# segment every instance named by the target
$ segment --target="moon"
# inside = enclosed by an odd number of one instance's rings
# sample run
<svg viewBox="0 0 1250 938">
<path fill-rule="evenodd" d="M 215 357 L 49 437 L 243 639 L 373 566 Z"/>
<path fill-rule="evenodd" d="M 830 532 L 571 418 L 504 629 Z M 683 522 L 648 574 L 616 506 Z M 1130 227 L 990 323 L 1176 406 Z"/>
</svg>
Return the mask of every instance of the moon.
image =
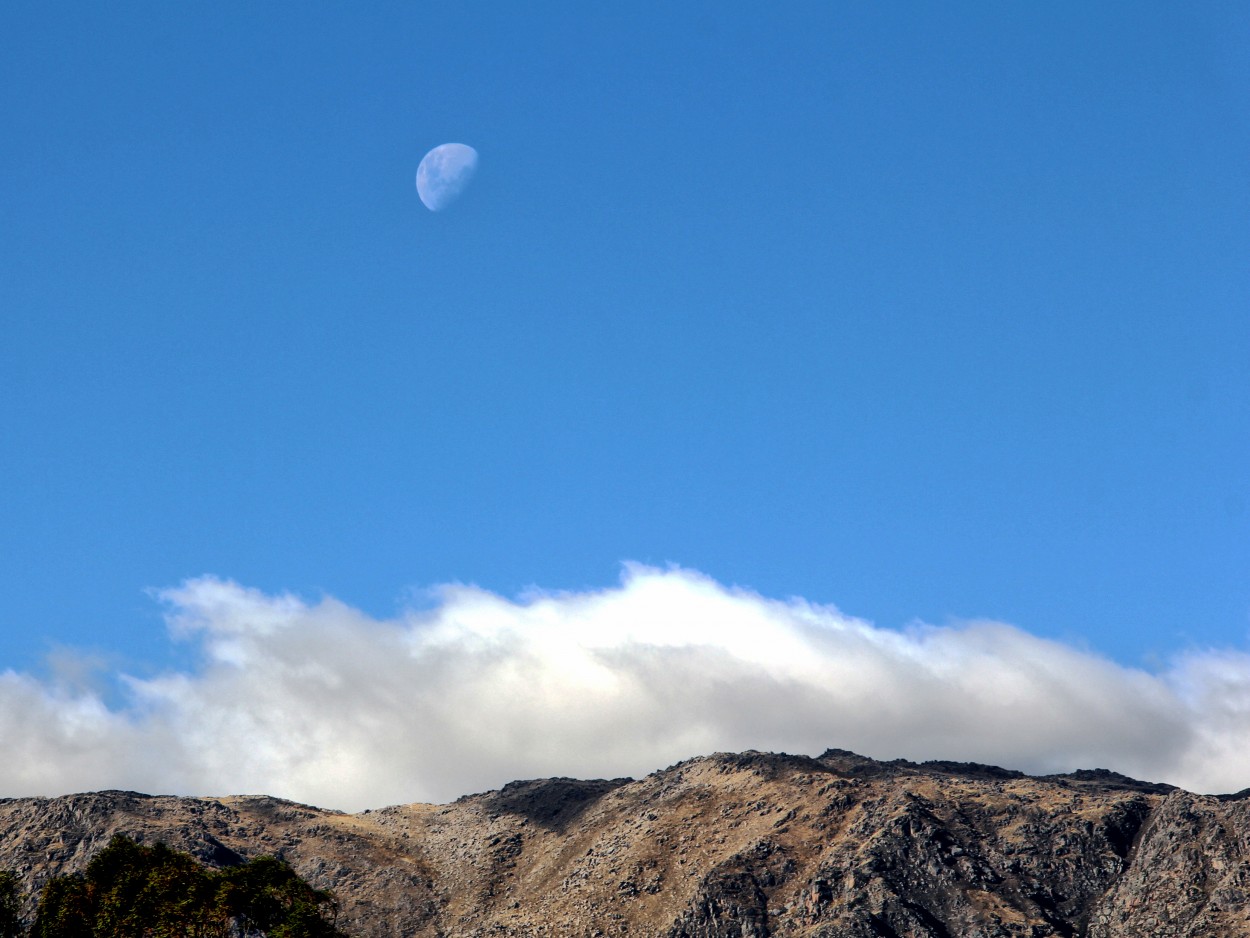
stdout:
<svg viewBox="0 0 1250 938">
<path fill-rule="evenodd" d="M 478 159 L 477 151 L 473 147 L 459 143 L 445 143 L 430 150 L 422 159 L 416 172 L 416 188 L 421 201 L 430 211 L 439 212 L 458 198 L 470 181 L 476 170 Z"/>
</svg>

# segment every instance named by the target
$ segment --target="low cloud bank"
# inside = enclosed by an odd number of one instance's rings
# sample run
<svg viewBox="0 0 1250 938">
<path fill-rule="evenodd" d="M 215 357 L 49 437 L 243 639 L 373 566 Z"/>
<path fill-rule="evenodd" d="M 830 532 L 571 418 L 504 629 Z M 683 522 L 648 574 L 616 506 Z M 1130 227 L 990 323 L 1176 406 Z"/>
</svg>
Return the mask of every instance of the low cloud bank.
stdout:
<svg viewBox="0 0 1250 938">
<path fill-rule="evenodd" d="M 91 691 L 10 671 L 0 674 L 0 795 L 54 794 L 111 787 L 190 794 L 268 793 L 329 807 L 356 809 L 417 800 L 440 801 L 526 777 L 640 775 L 691 755 L 751 748 L 817 754 L 831 745 L 882 758 L 973 760 L 1042 773 L 1100 766 L 1201 791 L 1231 791 L 1250 786 L 1250 655 L 1217 651 L 1184 657 L 1163 673 L 1149 674 L 994 621 L 888 630 L 799 599 L 780 601 L 722 585 L 694 571 L 626 565 L 620 586 L 589 592 L 535 592 L 512 600 L 469 586 L 441 586 L 431 607 L 379 621 L 328 597 L 312 604 L 291 595 L 272 596 L 215 578 L 200 578 L 161 593 L 173 636 L 196 644 L 202 660 L 195 669 L 144 679 L 125 677 L 126 703 L 112 709 Z"/>
</svg>

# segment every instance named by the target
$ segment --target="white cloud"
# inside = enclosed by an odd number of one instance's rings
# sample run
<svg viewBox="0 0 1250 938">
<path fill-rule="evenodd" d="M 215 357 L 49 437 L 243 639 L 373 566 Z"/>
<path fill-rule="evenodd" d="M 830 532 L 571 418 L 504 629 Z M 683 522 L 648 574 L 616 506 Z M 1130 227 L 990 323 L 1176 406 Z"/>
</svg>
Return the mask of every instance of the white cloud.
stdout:
<svg viewBox="0 0 1250 938">
<path fill-rule="evenodd" d="M 1237 790 L 1250 782 L 1250 656 L 1214 652 L 1187 656 L 1159 675 L 1138 671 L 997 622 L 889 631 L 799 599 L 779 601 L 724 586 L 693 571 L 626 566 L 620 587 L 579 593 L 533 592 L 513 601 L 470 586 L 442 587 L 431 608 L 378 621 L 329 597 L 313 604 L 289 595 L 273 596 L 209 577 L 161 593 L 174 636 L 197 644 L 203 659 L 196 669 L 148 679 L 124 678 L 130 694 L 124 708 L 109 710 L 86 684 L 47 684 L 11 671 L 0 675 L 0 734 L 8 757 L 0 768 L 0 793 L 15 795 L 116 787 L 176 793 L 267 793 L 347 809 L 418 800 L 443 800 L 524 777 L 638 775 L 694 754 L 751 748 L 817 753 L 832 745 L 883 758 L 976 760 L 1039 772 L 1100 766 L 1201 790 Z"/>
</svg>

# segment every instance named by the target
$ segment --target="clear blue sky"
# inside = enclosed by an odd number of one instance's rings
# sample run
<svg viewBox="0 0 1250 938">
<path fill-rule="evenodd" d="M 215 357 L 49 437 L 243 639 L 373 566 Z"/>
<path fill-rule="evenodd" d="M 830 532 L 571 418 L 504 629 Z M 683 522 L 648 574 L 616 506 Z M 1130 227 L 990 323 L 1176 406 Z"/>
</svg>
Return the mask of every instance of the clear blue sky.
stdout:
<svg viewBox="0 0 1250 938">
<path fill-rule="evenodd" d="M 397 609 L 411 588 L 458 579 L 511 595 L 529 585 L 572 590 L 616 582 L 620 561 L 675 562 L 771 596 L 804 596 L 887 626 L 987 615 L 1139 664 L 1197 645 L 1246 646 L 1250 612 L 1250 7 L 1232 3 L 693 4 L 70 4 L 7 0 L 0 13 L 0 666 L 31 670 L 58 644 L 99 650 L 129 669 L 159 668 L 171 655 L 152 589 L 209 573 L 268 591 L 328 594 L 381 616 Z M 437 215 L 423 208 L 412 183 L 422 153 L 450 140 L 478 149 L 479 172 L 461 200 Z"/>
</svg>

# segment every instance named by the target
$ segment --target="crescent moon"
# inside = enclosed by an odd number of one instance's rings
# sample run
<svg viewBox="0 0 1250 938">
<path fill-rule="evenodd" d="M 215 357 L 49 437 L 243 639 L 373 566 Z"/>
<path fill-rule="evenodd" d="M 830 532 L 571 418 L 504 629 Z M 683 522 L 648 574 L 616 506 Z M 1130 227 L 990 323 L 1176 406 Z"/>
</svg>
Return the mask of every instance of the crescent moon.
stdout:
<svg viewBox="0 0 1250 938">
<path fill-rule="evenodd" d="M 459 197 L 474 175 L 478 161 L 477 151 L 473 147 L 460 143 L 445 143 L 430 150 L 422 159 L 416 172 L 416 188 L 421 201 L 430 211 L 437 212 L 445 208 Z"/>
</svg>

